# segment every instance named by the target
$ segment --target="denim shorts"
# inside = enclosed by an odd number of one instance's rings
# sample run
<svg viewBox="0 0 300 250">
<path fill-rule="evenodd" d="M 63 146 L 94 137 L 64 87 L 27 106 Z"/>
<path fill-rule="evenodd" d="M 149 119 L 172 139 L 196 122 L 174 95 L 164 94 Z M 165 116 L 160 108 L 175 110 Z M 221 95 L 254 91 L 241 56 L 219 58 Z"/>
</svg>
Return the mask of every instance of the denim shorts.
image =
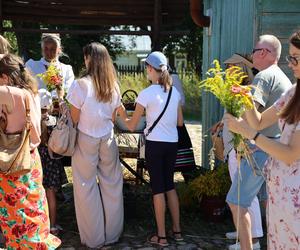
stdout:
<svg viewBox="0 0 300 250">
<path fill-rule="evenodd" d="M 227 195 L 226 201 L 229 203 L 240 206 L 246 208 L 250 207 L 253 200 L 258 194 L 261 199 L 267 199 L 266 187 L 265 182 L 265 178 L 263 174 L 263 169 L 265 165 L 266 160 L 268 159 L 268 155 L 260 149 L 256 149 L 256 151 L 252 153 L 252 164 L 250 165 L 247 160 L 243 158 L 240 165 L 240 175 L 237 170 L 232 182 L 231 187 Z M 238 188 L 240 188 L 240 198 L 238 201 Z M 255 146 L 249 146 L 252 148 Z"/>
</svg>

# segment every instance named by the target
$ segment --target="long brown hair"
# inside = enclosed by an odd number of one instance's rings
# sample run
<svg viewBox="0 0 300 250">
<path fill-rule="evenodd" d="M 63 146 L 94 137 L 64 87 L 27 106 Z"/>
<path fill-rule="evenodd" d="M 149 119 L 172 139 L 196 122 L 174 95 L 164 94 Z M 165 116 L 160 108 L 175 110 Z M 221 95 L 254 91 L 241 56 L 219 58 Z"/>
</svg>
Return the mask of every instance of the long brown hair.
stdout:
<svg viewBox="0 0 300 250">
<path fill-rule="evenodd" d="M 280 118 L 285 119 L 288 124 L 294 124 L 300 121 L 300 80 L 298 77 L 297 81 L 296 88 L 294 95 L 286 106 L 280 114 Z M 298 49 L 300 49 L 300 30 L 296 32 L 290 37 L 290 43 Z"/>
<path fill-rule="evenodd" d="M 32 92 L 33 94 L 37 94 L 38 90 L 36 81 L 27 70 L 22 59 L 15 55 L 11 54 L 7 54 L 3 56 L 3 57 L 0 61 L 0 75 L 5 74 L 9 77 L 11 81 L 10 86 L 14 86 L 19 88 L 23 88 L 28 90 Z"/>
<path fill-rule="evenodd" d="M 117 83 L 117 78 L 114 66 L 113 65 L 112 60 L 105 46 L 101 44 L 96 42 L 92 42 L 83 48 L 83 53 L 86 58 L 90 58 L 89 63 L 87 66 L 86 73 L 88 75 L 92 78 L 92 81 L 94 86 L 96 98 L 99 102 L 111 102 L 114 91 L 118 90 Z"/>
</svg>

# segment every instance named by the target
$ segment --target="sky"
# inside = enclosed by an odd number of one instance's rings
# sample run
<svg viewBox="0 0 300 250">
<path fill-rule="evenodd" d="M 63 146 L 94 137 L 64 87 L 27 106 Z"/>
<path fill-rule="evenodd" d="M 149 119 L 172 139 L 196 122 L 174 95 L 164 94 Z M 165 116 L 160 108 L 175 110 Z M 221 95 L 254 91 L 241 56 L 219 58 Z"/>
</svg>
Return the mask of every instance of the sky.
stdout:
<svg viewBox="0 0 300 250">
<path fill-rule="evenodd" d="M 146 50 L 150 51 L 151 49 L 151 41 L 149 36 L 129 36 L 121 35 L 123 36 L 119 36 L 122 40 L 123 43 L 126 48 L 126 49 L 137 50 Z M 134 40 L 135 44 L 135 46 L 134 47 L 131 40 Z"/>
</svg>

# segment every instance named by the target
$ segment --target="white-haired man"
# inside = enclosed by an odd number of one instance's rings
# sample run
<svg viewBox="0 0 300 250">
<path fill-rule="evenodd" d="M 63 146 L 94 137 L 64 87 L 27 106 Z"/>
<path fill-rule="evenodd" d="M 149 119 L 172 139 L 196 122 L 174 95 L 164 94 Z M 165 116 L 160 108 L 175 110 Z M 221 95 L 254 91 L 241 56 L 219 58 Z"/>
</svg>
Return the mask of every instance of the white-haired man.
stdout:
<svg viewBox="0 0 300 250">
<path fill-rule="evenodd" d="M 253 162 L 252 167 L 246 159 L 242 159 L 240 166 L 240 176 L 237 172 L 233 179 L 232 185 L 228 193 L 226 201 L 229 205 L 232 212 L 235 224 L 238 229 L 240 242 L 236 245 L 232 245 L 229 249 L 240 249 L 245 250 L 260 249 L 258 238 L 252 241 L 251 222 L 248 209 L 255 198 L 260 191 L 265 194 L 265 199 L 267 198 L 265 190 L 260 189 L 265 187 L 265 182 L 263 174 L 263 168 L 268 155 L 255 145 L 255 138 L 251 139 L 249 145 L 252 152 Z M 283 72 L 277 65 L 281 54 L 281 43 L 274 35 L 261 35 L 253 51 L 253 66 L 260 71 L 254 78 L 253 83 L 256 87 L 253 90 L 253 98 L 258 111 L 261 112 L 268 108 L 285 92 L 292 86 L 291 82 Z M 261 131 L 262 134 L 271 138 L 277 138 L 281 135 L 277 124 Z"/>
</svg>

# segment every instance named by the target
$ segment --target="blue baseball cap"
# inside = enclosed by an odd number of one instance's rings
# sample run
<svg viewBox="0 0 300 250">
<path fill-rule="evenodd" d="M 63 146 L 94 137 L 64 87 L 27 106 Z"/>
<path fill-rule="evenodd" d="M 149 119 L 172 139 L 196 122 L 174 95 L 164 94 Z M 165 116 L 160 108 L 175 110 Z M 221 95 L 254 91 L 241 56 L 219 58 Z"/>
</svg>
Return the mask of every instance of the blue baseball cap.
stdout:
<svg viewBox="0 0 300 250">
<path fill-rule="evenodd" d="M 155 68 L 155 69 L 162 70 L 165 68 L 167 69 L 168 66 L 167 59 L 164 54 L 158 51 L 157 51 L 150 53 L 147 57 L 145 61 L 148 64 Z"/>
</svg>

